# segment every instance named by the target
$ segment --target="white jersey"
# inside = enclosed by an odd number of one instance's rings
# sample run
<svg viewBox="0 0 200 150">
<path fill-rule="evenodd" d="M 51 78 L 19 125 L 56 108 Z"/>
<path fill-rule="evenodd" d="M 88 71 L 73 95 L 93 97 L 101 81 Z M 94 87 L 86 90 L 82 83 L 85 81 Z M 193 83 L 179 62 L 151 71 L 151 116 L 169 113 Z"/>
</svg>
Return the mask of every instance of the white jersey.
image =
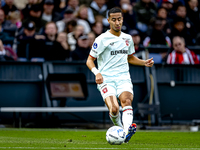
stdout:
<svg viewBox="0 0 200 150">
<path fill-rule="evenodd" d="M 129 54 L 130 55 L 131 55 L 135 53 L 134 44 L 131 36 L 122 32 L 121 33 L 119 37 L 112 34 L 108 31 L 106 31 L 106 32 L 97 37 L 94 42 L 92 48 L 90 52 L 90 56 L 94 58 L 97 58 L 97 62 L 98 68 L 103 77 L 117 77 L 121 79 L 130 79 L 129 70 L 129 66 L 127 58 Z"/>
</svg>

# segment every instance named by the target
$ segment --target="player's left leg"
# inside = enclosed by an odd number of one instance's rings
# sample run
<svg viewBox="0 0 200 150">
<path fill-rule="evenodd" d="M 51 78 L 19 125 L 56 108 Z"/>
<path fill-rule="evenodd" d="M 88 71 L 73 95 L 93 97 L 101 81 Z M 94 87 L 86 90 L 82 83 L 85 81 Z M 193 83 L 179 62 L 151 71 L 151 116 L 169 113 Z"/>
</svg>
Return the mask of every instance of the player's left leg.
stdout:
<svg viewBox="0 0 200 150">
<path fill-rule="evenodd" d="M 127 91 L 123 92 L 122 92 L 119 97 L 121 104 L 121 105 L 123 109 L 122 121 L 123 123 L 124 129 L 126 132 L 127 133 L 125 141 L 127 144 L 131 138 L 134 133 L 135 135 L 136 129 L 136 124 L 131 122 L 133 122 L 133 111 L 132 104 L 133 98 L 133 94 Z"/>
<path fill-rule="evenodd" d="M 127 79 L 123 80 L 119 80 L 116 82 L 115 82 L 117 85 L 117 95 L 120 101 L 122 108 L 123 108 L 122 121 L 124 128 L 124 129 L 126 132 L 127 133 L 125 141 L 127 143 L 129 141 L 133 134 L 135 134 L 136 128 L 136 124 L 133 123 L 133 110 L 132 106 L 133 96 L 133 86 L 131 80 L 132 79 Z"/>
<path fill-rule="evenodd" d="M 128 132 L 128 128 L 129 128 L 133 121 L 133 111 L 132 104 L 133 98 L 133 94 L 129 92 L 125 91 L 126 92 L 121 93 L 119 97 L 119 101 L 120 100 L 123 112 L 122 116 L 122 120 L 125 131 Z"/>
</svg>

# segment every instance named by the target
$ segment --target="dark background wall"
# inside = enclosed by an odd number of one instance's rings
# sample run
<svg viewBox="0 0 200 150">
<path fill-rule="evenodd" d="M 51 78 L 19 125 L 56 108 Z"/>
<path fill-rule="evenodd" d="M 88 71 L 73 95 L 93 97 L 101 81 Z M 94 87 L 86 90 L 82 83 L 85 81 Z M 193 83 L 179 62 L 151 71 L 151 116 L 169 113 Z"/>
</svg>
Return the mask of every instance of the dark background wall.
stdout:
<svg viewBox="0 0 200 150">
<path fill-rule="evenodd" d="M 96 86 L 94 76 L 86 66 L 85 63 L 79 62 L 46 62 L 42 63 L 26 62 L 0 62 L 0 107 L 54 107 L 52 101 L 48 101 L 48 96 L 45 92 L 45 80 L 49 73 L 84 73 L 87 80 L 88 96 L 85 100 L 78 101 L 72 98 L 68 98 L 65 104 L 65 107 L 76 106 L 76 107 L 87 106 L 104 106 L 104 103 Z M 174 65 L 173 66 L 167 65 L 155 65 L 154 84 L 154 90 L 158 90 L 158 99 L 160 102 L 161 110 L 161 114 L 174 113 L 174 121 L 180 122 L 185 121 L 191 122 L 194 119 L 200 119 L 200 75 L 200 66 L 196 66 Z M 134 113 L 137 114 L 137 102 L 148 102 L 149 98 L 150 86 L 149 74 L 152 72 L 152 68 L 148 68 L 136 66 L 130 66 L 130 71 L 134 88 L 134 99 L 133 103 Z M 83 122 L 87 121 L 92 122 L 102 122 L 104 115 L 100 113 L 55 113 L 54 115 L 59 120 L 63 122 L 77 122 L 81 121 Z M 24 121 L 43 120 L 52 116 L 52 114 L 44 113 L 23 113 L 22 118 Z M 4 113 L 0 112 L 0 123 L 11 123 L 13 118 L 13 113 Z M 171 81 L 175 81 L 175 86 L 170 85 Z M 106 121 L 109 122 L 108 112 L 106 115 Z M 60 102 L 55 100 L 54 102 L 59 106 Z M 137 121 L 137 115 L 133 118 Z"/>
</svg>

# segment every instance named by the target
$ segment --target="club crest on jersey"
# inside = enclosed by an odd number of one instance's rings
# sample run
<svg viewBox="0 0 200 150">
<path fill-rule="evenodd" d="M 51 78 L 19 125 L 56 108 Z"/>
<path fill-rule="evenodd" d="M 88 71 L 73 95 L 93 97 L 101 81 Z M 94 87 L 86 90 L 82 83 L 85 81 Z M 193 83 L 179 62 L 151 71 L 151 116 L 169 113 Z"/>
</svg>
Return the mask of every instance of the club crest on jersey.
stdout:
<svg viewBox="0 0 200 150">
<path fill-rule="evenodd" d="M 102 89 L 102 91 L 105 95 L 106 92 L 108 92 L 107 87 L 106 87 Z"/>
<path fill-rule="evenodd" d="M 95 44 L 94 42 L 93 47 L 95 50 L 98 46 L 98 44 L 96 43 Z"/>
<path fill-rule="evenodd" d="M 129 45 L 129 41 L 127 39 L 125 42 L 128 47 Z"/>
</svg>

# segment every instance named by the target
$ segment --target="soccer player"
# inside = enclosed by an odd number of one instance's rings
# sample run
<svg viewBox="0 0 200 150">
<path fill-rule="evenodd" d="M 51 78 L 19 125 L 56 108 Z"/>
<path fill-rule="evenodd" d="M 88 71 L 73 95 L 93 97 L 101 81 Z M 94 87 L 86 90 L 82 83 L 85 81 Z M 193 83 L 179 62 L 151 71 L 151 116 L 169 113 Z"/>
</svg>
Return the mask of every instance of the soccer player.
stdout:
<svg viewBox="0 0 200 150">
<path fill-rule="evenodd" d="M 136 131 L 136 125 L 133 121 L 133 110 L 132 106 L 133 96 L 133 87 L 130 76 L 128 63 L 135 65 L 150 67 L 154 64 L 153 58 L 146 60 L 142 60 L 138 58 L 133 55 L 135 53 L 134 44 L 131 36 L 122 32 L 121 29 L 123 21 L 123 15 L 121 9 L 117 7 L 113 7 L 108 13 L 108 21 L 110 25 L 110 29 L 96 38 L 94 42 L 86 63 L 87 67 L 95 74 L 96 78 L 97 87 L 101 94 L 109 110 L 109 115 L 114 125 L 120 126 L 124 128 L 127 133 L 125 141 L 127 143 Z M 121 116 L 119 110 L 119 106 L 118 99 L 123 109 L 122 122 L 121 121 Z M 94 62 L 97 57 L 98 70 L 94 63 Z"/>
</svg>

